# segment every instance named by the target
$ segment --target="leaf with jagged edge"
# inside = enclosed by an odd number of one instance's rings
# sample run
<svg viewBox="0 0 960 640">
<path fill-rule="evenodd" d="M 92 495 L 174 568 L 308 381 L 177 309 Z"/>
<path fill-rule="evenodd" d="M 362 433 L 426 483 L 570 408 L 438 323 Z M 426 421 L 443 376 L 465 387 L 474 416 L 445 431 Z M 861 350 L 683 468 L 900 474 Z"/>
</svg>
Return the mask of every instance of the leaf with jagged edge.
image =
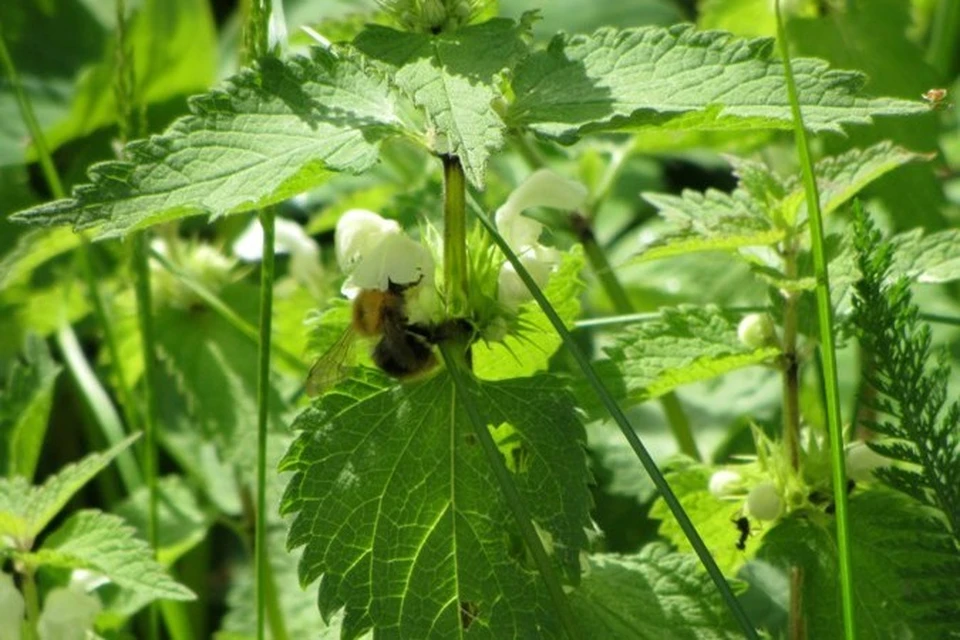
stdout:
<svg viewBox="0 0 960 640">
<path fill-rule="evenodd" d="M 511 331 L 501 341 L 479 342 L 472 347 L 474 374 L 483 380 L 499 380 L 527 376 L 547 369 L 550 359 L 563 342 L 535 300 L 521 305 Z M 580 311 L 579 297 L 585 287 L 580 275 L 584 263 L 581 247 L 577 246 L 564 253 L 560 264 L 550 278 L 543 291 L 554 310 L 568 326 L 572 326 Z"/>
<path fill-rule="evenodd" d="M 680 197 L 666 194 L 643 194 L 644 199 L 658 209 L 658 213 L 668 222 L 670 230 L 641 250 L 639 254 L 627 263 L 645 262 L 688 253 L 711 251 L 734 251 L 745 247 L 774 245 L 785 237 L 784 230 L 775 226 L 755 201 L 741 190 L 730 194 L 711 189 L 704 193 L 687 190 Z"/>
<path fill-rule="evenodd" d="M 61 527 L 51 533 L 37 551 L 18 555 L 20 559 L 37 566 L 71 569 L 85 569 L 105 577 L 122 589 L 127 589 L 147 601 L 158 599 L 179 600 L 192 600 L 196 597 L 189 589 L 173 580 L 153 557 L 149 544 L 136 536 L 134 529 L 118 516 L 94 510 L 82 510 L 72 515 Z"/>
<path fill-rule="evenodd" d="M 39 486 L 30 486 L 28 482 L 19 476 L 11 479 L 0 479 L 0 540 L 16 541 L 21 548 L 30 548 L 34 539 L 59 512 L 79 489 L 103 469 L 120 453 L 132 444 L 140 436 L 135 434 L 104 451 L 91 454 L 77 462 L 66 466 Z"/>
<path fill-rule="evenodd" d="M 506 126 L 494 107 L 494 101 L 502 97 L 494 79 L 501 71 L 510 67 L 527 50 L 522 38 L 529 30 L 525 20 L 519 23 L 506 19 L 495 19 L 476 25 L 468 26 L 451 33 L 432 34 L 403 32 L 380 26 L 370 26 L 354 40 L 354 46 L 371 58 L 384 62 L 390 67 L 397 85 L 411 96 L 416 104 L 426 112 L 435 151 L 458 156 L 470 181 L 479 188 L 483 188 L 485 167 L 489 154 L 502 146 Z"/>
<path fill-rule="evenodd" d="M 0 442 L 3 457 L 0 461 L 0 476 L 20 475 L 29 481 L 33 478 L 47 429 L 55 384 L 61 369 L 54 362 L 45 341 L 34 334 L 28 334 L 23 351 L 23 362 L 14 362 L 4 383 L 5 389 L 0 390 Z"/>
<path fill-rule="evenodd" d="M 960 556 L 942 520 L 907 497 L 882 488 L 873 488 L 865 492 L 853 495 L 849 502 L 851 539 L 856 541 L 850 552 L 855 579 L 853 587 L 859 639 L 896 637 L 943 638 L 960 627 Z M 838 569 L 833 519 L 821 513 L 798 512 L 765 532 L 757 557 L 788 575 L 794 566 L 802 570 L 802 601 L 808 638 L 824 638 L 843 635 L 837 584 Z"/>
<path fill-rule="evenodd" d="M 16 220 L 42 225 L 71 224 L 76 230 L 97 227 L 101 238 L 117 236 L 158 223 L 197 214 L 221 215 L 249 210 L 283 200 L 323 181 L 332 172 L 362 172 L 377 161 L 379 142 L 403 130 L 396 92 L 358 55 L 346 49 L 334 53 L 314 47 L 309 57 L 298 56 L 286 61 L 268 58 L 230 78 L 223 88 L 191 99 L 191 114 L 174 122 L 164 134 L 128 144 L 125 152 L 130 161 L 98 163 L 89 170 L 92 183 L 75 187 L 72 197 L 34 207 L 16 214 Z"/>
<path fill-rule="evenodd" d="M 590 631 L 590 637 L 612 640 L 659 640 L 667 637 L 678 640 L 730 640 L 744 636 L 716 591 L 714 584 L 703 572 L 694 554 L 673 553 L 665 544 L 655 543 L 645 546 L 635 555 L 597 554 L 589 557 L 589 568 L 583 577 L 581 585 L 569 595 L 571 605 L 582 627 Z"/>
<path fill-rule="evenodd" d="M 304 548 L 299 570 L 302 585 L 320 578 L 319 606 L 325 617 L 344 607 L 343 636 L 352 637 L 366 629 L 407 638 L 458 637 L 466 630 L 481 637 L 552 637 L 560 634 L 543 582 L 529 560 L 512 515 L 446 371 L 419 382 L 399 383 L 374 370 L 361 368 L 300 415 L 292 427 L 302 432 L 279 468 L 293 473 L 281 506 L 282 513 L 294 515 L 287 546 Z M 495 382 L 471 381 L 466 389 L 498 444 L 515 484 L 556 566 L 568 582 L 578 582 L 580 550 L 585 547 L 590 505 L 582 423 L 567 389 L 550 375 Z"/>
<path fill-rule="evenodd" d="M 760 163 L 732 158 L 731 162 L 740 181 L 736 190 L 729 194 L 711 189 L 703 193 L 686 189 L 681 196 L 653 193 L 643 193 L 643 198 L 655 207 L 668 224 L 668 230 L 644 248 L 629 264 L 703 251 L 735 251 L 742 248 L 774 245 L 785 238 L 784 223 L 791 226 L 805 210 L 805 190 L 799 179 L 783 179 Z M 832 213 L 870 183 L 896 168 L 926 157 L 886 142 L 882 142 L 863 150 L 855 149 L 836 157 L 828 157 L 817 163 L 815 169 L 823 214 Z"/>
<path fill-rule="evenodd" d="M 507 113 L 508 125 L 526 127 L 544 136 L 570 140 L 589 132 L 655 126 L 683 129 L 790 129 L 792 120 L 781 62 L 773 57 L 774 41 L 768 38 L 742 40 L 722 31 L 701 32 L 685 24 L 667 28 L 649 27 L 620 30 L 605 27 L 590 35 L 557 35 L 545 50 L 529 56 L 516 67 L 512 85 L 516 96 Z M 822 60 L 803 58 L 792 60 L 805 125 L 811 132 L 840 131 L 842 125 L 870 123 L 873 115 L 907 115 L 927 112 L 930 108 L 922 102 L 891 98 L 872 98 L 859 94 L 866 78 L 862 73 L 831 69 Z"/>
<path fill-rule="evenodd" d="M 607 357 L 597 363 L 598 371 L 609 388 L 621 392 L 629 402 L 641 402 L 661 395 L 683 385 L 716 377 L 741 368 L 770 362 L 780 354 L 776 346 L 764 346 L 752 349 L 744 345 L 738 338 L 737 331 L 739 317 L 715 307 L 680 306 L 674 309 L 663 309 L 660 320 L 626 327 L 618 335 L 614 343 L 604 348 Z"/>
<path fill-rule="evenodd" d="M 921 227 L 892 237 L 890 240 L 894 247 L 894 262 L 892 266 L 893 272 L 920 283 L 933 284 L 949 282 L 960 279 L 960 230 L 948 229 L 926 235 Z"/>
</svg>

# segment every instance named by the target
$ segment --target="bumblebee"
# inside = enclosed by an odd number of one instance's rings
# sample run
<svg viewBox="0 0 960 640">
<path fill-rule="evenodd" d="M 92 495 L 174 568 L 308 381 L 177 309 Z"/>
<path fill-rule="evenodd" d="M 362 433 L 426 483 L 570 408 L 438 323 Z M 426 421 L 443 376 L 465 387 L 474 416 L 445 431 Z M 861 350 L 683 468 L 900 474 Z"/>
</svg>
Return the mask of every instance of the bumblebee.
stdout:
<svg viewBox="0 0 960 640">
<path fill-rule="evenodd" d="M 307 396 L 315 396 L 332 386 L 343 377 L 346 363 L 350 358 L 357 338 L 377 339 L 370 355 L 375 365 L 388 374 L 401 379 L 412 377 L 432 369 L 438 362 L 431 346 L 438 340 L 437 332 L 430 327 L 409 323 L 405 309 L 405 291 L 410 285 L 400 285 L 390 282 L 386 291 L 374 290 L 361 290 L 353 301 L 351 324 L 334 344 L 311 367 L 306 383 Z"/>
</svg>

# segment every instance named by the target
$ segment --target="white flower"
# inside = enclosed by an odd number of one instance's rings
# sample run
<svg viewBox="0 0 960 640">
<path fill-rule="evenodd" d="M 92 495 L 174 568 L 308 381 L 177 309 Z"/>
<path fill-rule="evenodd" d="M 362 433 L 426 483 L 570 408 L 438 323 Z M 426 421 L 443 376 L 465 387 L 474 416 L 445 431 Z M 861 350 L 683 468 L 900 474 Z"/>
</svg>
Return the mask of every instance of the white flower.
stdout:
<svg viewBox="0 0 960 640">
<path fill-rule="evenodd" d="M 10 574 L 0 572 L 0 640 L 20 640 L 22 622 L 24 617 L 25 605 L 22 595 L 16 587 Z"/>
<path fill-rule="evenodd" d="M 520 305 L 532 299 L 531 293 L 521 279 L 512 263 L 505 261 L 500 270 L 498 278 L 498 301 L 511 311 L 516 311 Z M 535 253 L 528 252 L 519 257 L 521 263 L 527 270 L 540 289 L 546 286 L 554 265 L 552 261 L 539 260 Z"/>
<path fill-rule="evenodd" d="M 322 278 L 322 268 L 320 262 L 320 247 L 303 229 L 298 223 L 278 217 L 275 222 L 275 234 L 274 249 L 276 254 L 290 254 L 290 274 L 302 285 L 313 292 L 317 289 Z M 235 241 L 232 246 L 233 253 L 243 261 L 254 262 L 262 260 L 263 238 L 263 230 L 259 220 L 255 218 Z"/>
<path fill-rule="evenodd" d="M 580 183 L 563 177 L 549 169 L 541 169 L 532 174 L 512 192 L 505 203 L 496 212 L 495 219 L 498 230 L 540 288 L 546 286 L 551 272 L 559 261 L 559 256 L 556 251 L 540 244 L 539 239 L 544 226 L 537 221 L 521 214 L 530 207 L 545 207 L 572 210 L 579 208 L 586 202 L 587 189 Z M 513 311 L 532 297 L 511 263 L 505 261 L 499 273 L 498 282 L 498 299 L 507 308 Z"/>
<path fill-rule="evenodd" d="M 50 591 L 46 598 L 38 623 L 37 628 L 40 640 L 84 640 L 88 631 L 92 630 L 94 622 L 101 609 L 99 598 L 77 589 L 60 587 Z"/>
<path fill-rule="evenodd" d="M 580 208 L 586 202 L 588 191 L 581 183 L 566 178 L 549 169 L 540 169 L 532 174 L 512 192 L 505 203 L 497 211 L 495 215 L 496 224 L 499 231 L 514 251 L 520 253 L 538 244 L 539 237 L 542 230 L 542 224 L 532 219 L 521 215 L 523 211 L 533 207 L 546 207 L 570 211 Z"/>
<path fill-rule="evenodd" d="M 708 486 L 709 492 L 716 497 L 721 498 L 733 494 L 741 487 L 742 479 L 741 475 L 733 471 L 725 470 L 719 470 L 711 475 Z"/>
<path fill-rule="evenodd" d="M 766 521 L 774 520 L 780 515 L 782 507 L 782 501 L 776 487 L 770 482 L 764 482 L 753 487 L 747 496 L 746 505 L 747 512 L 757 520 Z"/>
<path fill-rule="evenodd" d="M 397 222 L 384 219 L 375 213 L 364 210 L 350 210 L 341 217 L 336 227 L 335 240 L 338 263 L 348 277 L 341 290 L 346 297 L 354 297 L 361 289 L 387 290 L 391 282 L 400 285 L 423 284 L 432 285 L 434 277 L 434 265 L 433 256 L 427 248 L 405 235 Z"/>
</svg>

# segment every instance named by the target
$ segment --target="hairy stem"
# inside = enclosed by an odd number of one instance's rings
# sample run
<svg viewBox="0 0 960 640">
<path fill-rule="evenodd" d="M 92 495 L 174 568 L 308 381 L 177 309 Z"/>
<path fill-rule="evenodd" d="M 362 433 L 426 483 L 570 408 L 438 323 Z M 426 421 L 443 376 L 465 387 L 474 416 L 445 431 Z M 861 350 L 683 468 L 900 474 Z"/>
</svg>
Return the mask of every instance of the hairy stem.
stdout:
<svg viewBox="0 0 960 640">
<path fill-rule="evenodd" d="M 784 291 L 782 355 L 780 359 L 783 393 L 783 445 L 792 469 L 798 470 L 800 465 L 799 439 L 800 419 L 800 409 L 799 398 L 800 392 L 799 369 L 800 369 L 797 349 L 798 341 L 798 325 L 799 321 L 798 294 L 792 291 Z M 783 256 L 785 277 L 792 280 L 797 277 L 797 248 L 795 240 L 791 237 L 785 241 Z"/>
<path fill-rule="evenodd" d="M 836 355 L 833 328 L 833 312 L 830 296 L 829 276 L 826 259 L 822 217 L 817 186 L 803 122 L 778 0 L 776 10 L 778 42 L 783 63 L 786 83 L 793 119 L 797 149 L 803 176 L 808 214 L 815 276 L 818 319 L 823 365 L 827 420 L 831 451 L 832 480 L 834 493 L 844 630 L 847 640 L 856 639 L 856 628 L 854 612 L 853 575 L 851 556 L 842 424 Z"/>
<path fill-rule="evenodd" d="M 442 155 L 444 182 L 444 221 L 443 240 L 444 262 L 443 266 L 446 301 L 446 309 L 448 317 L 461 317 L 468 311 L 467 294 L 466 214 L 465 201 L 465 176 L 459 158 L 451 155 Z"/>
<path fill-rule="evenodd" d="M 34 568 L 27 566 L 22 573 L 22 586 L 26 609 L 26 619 L 25 628 L 27 640 L 34 640 L 38 638 L 37 625 L 40 614 L 40 604 L 38 590 L 36 585 Z"/>
</svg>

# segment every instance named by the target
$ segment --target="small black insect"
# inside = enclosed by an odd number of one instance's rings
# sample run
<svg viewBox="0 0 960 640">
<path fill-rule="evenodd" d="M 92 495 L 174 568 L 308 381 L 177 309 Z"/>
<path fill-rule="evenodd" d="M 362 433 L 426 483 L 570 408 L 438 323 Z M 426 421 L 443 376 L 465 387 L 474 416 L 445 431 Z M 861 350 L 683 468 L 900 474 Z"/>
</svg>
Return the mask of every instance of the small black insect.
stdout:
<svg viewBox="0 0 960 640">
<path fill-rule="evenodd" d="M 736 548 L 741 551 L 744 551 L 746 547 L 746 541 L 750 533 L 750 526 L 749 521 L 746 516 L 742 516 L 731 520 L 735 525 L 739 532 L 739 538 L 736 544 Z"/>
</svg>

